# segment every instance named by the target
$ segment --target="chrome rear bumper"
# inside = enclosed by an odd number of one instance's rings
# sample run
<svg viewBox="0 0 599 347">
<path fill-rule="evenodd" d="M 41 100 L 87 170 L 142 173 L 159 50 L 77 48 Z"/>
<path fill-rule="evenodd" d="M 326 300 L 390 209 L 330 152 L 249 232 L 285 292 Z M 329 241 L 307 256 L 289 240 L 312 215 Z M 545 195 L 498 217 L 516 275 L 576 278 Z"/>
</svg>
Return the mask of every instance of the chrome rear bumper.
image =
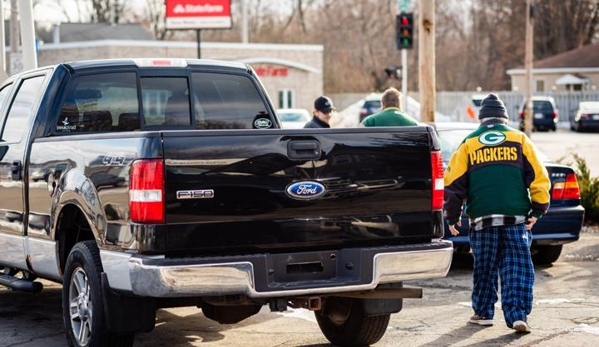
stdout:
<svg viewBox="0 0 599 347">
<path fill-rule="evenodd" d="M 150 297 L 193 297 L 231 295 L 245 295 L 252 298 L 268 298 L 326 294 L 370 290 L 376 288 L 378 284 L 400 282 L 409 280 L 445 277 L 449 270 L 453 253 L 453 244 L 448 241 L 435 241 L 429 244 L 423 244 L 377 248 L 339 250 L 336 254 L 341 267 L 337 266 L 333 275 L 325 279 L 311 280 L 309 272 L 304 279 L 289 282 L 272 280 L 274 270 L 268 266 L 268 255 L 264 254 L 241 257 L 231 257 L 183 259 L 170 259 L 125 255 L 117 252 L 101 251 L 102 260 L 110 285 L 114 289 L 131 292 L 136 295 Z M 355 276 L 345 269 L 350 262 L 357 270 Z M 349 257 L 362 260 L 364 264 L 357 264 L 345 260 Z"/>
</svg>

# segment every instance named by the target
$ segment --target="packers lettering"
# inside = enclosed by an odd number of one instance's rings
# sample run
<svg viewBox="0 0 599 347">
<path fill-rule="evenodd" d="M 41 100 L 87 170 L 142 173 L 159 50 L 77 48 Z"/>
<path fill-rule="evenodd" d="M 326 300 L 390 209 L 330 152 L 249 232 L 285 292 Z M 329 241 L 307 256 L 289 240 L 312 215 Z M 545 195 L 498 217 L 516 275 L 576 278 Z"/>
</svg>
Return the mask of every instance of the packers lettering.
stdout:
<svg viewBox="0 0 599 347">
<path fill-rule="evenodd" d="M 518 152 L 516 147 L 485 147 L 474 151 L 476 152 L 469 153 L 470 164 L 473 165 L 491 162 L 510 161 L 518 161 Z"/>
</svg>

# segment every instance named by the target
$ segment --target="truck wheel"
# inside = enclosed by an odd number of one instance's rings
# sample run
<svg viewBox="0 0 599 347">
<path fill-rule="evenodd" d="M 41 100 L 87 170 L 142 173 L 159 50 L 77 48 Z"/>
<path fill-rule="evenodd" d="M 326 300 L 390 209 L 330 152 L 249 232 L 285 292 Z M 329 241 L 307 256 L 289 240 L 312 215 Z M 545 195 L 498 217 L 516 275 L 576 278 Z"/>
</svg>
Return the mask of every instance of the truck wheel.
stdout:
<svg viewBox="0 0 599 347">
<path fill-rule="evenodd" d="M 555 262 L 559 257 L 561 253 L 562 249 L 562 245 L 555 245 L 553 246 L 548 245 L 544 246 L 535 246 L 537 252 L 533 256 L 533 262 L 538 265 L 549 265 Z"/>
<path fill-rule="evenodd" d="M 102 271 L 102 267 L 99 252 L 95 241 L 84 241 L 75 245 L 68 256 L 63 283 L 62 297 L 63 307 L 63 319 L 65 327 L 68 345 L 72 347 L 99 347 L 104 346 L 129 347 L 133 345 L 134 334 L 118 335 L 107 331 L 105 324 L 102 290 L 100 275 Z"/>
<path fill-rule="evenodd" d="M 390 314 L 375 316 L 366 316 L 360 300 L 348 298 L 331 297 L 326 299 L 321 310 L 315 312 L 315 317 L 322 332 L 325 336 L 332 344 L 340 346 L 367 346 L 378 342 L 383 336 L 387 328 L 390 318 Z"/>
</svg>

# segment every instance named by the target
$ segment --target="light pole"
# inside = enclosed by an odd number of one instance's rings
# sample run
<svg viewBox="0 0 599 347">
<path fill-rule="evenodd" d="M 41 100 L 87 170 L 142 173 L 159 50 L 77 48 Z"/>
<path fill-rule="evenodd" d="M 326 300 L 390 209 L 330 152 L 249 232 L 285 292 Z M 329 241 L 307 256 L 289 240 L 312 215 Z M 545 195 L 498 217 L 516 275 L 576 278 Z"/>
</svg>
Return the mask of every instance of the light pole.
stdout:
<svg viewBox="0 0 599 347">
<path fill-rule="evenodd" d="M 532 133 L 533 123 L 533 104 L 532 100 L 533 88 L 532 80 L 533 72 L 532 74 L 533 64 L 533 45 L 534 11 L 534 4 L 532 0 L 526 0 L 526 21 L 525 44 L 525 58 L 526 80 L 525 87 L 526 85 L 526 109 L 524 113 L 524 126 L 526 135 L 530 137 Z"/>
</svg>

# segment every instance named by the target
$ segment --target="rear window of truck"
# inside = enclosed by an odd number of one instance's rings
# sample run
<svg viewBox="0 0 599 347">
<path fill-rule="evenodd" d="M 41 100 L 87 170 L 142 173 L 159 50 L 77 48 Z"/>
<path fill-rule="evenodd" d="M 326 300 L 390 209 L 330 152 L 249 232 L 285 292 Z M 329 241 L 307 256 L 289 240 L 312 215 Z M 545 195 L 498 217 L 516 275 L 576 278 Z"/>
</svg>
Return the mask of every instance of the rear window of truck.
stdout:
<svg viewBox="0 0 599 347">
<path fill-rule="evenodd" d="M 246 129 L 272 127 L 272 121 L 267 112 L 267 108 L 254 83 L 246 76 L 217 73 L 194 72 L 189 76 L 139 76 L 139 83 L 135 72 L 120 72 L 78 76 L 73 79 L 61 107 L 55 130 L 57 134 L 69 133 L 134 131 L 147 127 L 154 129 L 184 128 L 203 129 Z"/>
</svg>

